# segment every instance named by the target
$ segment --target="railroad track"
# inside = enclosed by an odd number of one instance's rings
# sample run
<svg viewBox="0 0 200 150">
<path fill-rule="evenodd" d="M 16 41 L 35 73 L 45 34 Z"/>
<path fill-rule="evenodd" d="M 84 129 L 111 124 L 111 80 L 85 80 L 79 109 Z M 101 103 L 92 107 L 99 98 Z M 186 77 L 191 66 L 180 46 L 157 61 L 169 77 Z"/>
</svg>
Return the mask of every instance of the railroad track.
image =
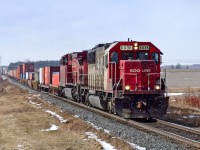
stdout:
<svg viewBox="0 0 200 150">
<path fill-rule="evenodd" d="M 121 117 L 117 116 L 113 114 L 110 114 L 101 110 L 95 108 L 89 107 L 80 103 L 78 103 L 68 99 L 49 94 L 50 95 L 62 101 L 66 102 L 75 106 L 80 107 L 89 111 L 99 114 L 103 116 L 111 119 L 126 125 L 128 125 L 139 129 L 143 129 L 149 132 L 156 133 L 156 134 L 164 136 L 187 145 L 190 146 L 197 148 L 200 148 L 200 130 L 195 130 L 191 128 L 186 127 L 175 124 L 160 120 L 157 119 L 157 121 L 152 123 L 141 123 L 133 120 L 125 119 Z"/>
<path fill-rule="evenodd" d="M 186 127 L 175 124 L 160 120 L 157 119 L 157 121 L 153 123 L 142 123 L 132 120 L 122 118 L 113 114 L 110 114 L 101 110 L 95 108 L 89 107 L 80 103 L 77 103 L 73 101 L 50 94 L 52 96 L 56 98 L 71 104 L 82 108 L 87 110 L 101 115 L 108 118 L 112 119 L 116 121 L 133 127 L 137 127 L 137 128 L 146 130 L 169 138 L 190 146 L 192 146 L 196 148 L 200 148 L 200 130 L 195 130 L 191 128 Z"/>
</svg>

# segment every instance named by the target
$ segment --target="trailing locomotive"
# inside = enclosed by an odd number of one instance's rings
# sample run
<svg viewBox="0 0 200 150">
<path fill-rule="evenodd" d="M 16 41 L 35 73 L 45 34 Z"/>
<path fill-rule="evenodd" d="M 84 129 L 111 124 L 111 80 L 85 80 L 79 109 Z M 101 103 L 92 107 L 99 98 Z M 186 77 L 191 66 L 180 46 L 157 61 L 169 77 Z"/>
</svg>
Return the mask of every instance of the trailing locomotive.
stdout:
<svg viewBox="0 0 200 150">
<path fill-rule="evenodd" d="M 38 72 L 34 72 L 29 69 L 30 72 L 20 71 L 22 70 L 26 70 L 26 64 L 24 67 L 20 66 L 16 70 L 9 72 L 10 75 L 20 79 L 21 82 L 30 86 L 33 88 L 41 90 L 62 96 L 72 100 L 78 102 L 116 114 L 125 118 L 143 118 L 160 117 L 166 113 L 168 106 L 168 97 L 165 96 L 166 91 L 165 76 L 163 77 L 161 73 L 161 58 L 162 52 L 150 42 L 143 42 L 127 41 L 125 42 L 117 42 L 101 44 L 96 45 L 94 48 L 80 52 L 68 53 L 61 57 L 60 66 L 47 66 L 43 68 L 40 68 Z"/>
<path fill-rule="evenodd" d="M 80 52 L 76 52 L 64 55 L 61 59 L 60 82 L 60 92 L 62 95 L 75 101 L 84 103 L 87 105 L 99 108 L 126 118 L 140 118 L 160 117 L 166 113 L 168 105 L 168 97 L 165 97 L 166 88 L 165 79 L 161 77 L 160 69 L 162 52 L 150 42 L 131 42 L 116 42 L 96 45 L 95 47 L 89 50 Z"/>
</svg>

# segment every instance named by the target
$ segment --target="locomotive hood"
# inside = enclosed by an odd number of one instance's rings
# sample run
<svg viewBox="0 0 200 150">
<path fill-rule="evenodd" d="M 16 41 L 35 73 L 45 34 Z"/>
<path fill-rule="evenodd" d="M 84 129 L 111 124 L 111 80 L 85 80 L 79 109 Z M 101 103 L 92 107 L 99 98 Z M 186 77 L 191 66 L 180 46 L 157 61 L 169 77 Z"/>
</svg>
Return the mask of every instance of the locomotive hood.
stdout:
<svg viewBox="0 0 200 150">
<path fill-rule="evenodd" d="M 126 90 L 131 91 L 149 90 L 149 88 L 152 89 L 154 88 L 154 83 L 156 83 L 152 80 L 156 80 L 155 77 L 156 69 L 156 65 L 154 61 L 150 60 L 120 60 L 120 76 L 123 77 L 123 90 L 126 91 Z M 152 74 L 153 76 L 153 77 L 151 76 Z"/>
</svg>

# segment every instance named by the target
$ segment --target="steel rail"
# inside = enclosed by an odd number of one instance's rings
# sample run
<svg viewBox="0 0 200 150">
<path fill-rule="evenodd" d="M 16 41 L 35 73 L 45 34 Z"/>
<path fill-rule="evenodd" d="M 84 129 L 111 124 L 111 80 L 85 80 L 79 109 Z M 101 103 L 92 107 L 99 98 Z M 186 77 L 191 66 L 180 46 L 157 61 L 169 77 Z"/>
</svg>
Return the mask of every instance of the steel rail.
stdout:
<svg viewBox="0 0 200 150">
<path fill-rule="evenodd" d="M 188 127 L 180 125 L 173 123 L 172 123 L 158 119 L 155 120 L 157 120 L 157 124 L 158 123 L 171 127 L 182 130 L 192 133 L 198 135 L 200 135 L 200 130 L 198 130 Z"/>
</svg>

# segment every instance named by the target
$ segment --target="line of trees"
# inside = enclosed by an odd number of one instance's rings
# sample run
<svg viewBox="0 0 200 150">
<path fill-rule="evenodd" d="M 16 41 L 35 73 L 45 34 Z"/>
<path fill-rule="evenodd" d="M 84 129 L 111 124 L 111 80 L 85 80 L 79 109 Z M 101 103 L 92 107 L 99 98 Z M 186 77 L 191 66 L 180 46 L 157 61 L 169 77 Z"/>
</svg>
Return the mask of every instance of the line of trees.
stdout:
<svg viewBox="0 0 200 150">
<path fill-rule="evenodd" d="M 47 60 L 45 61 L 27 61 L 21 62 L 23 61 L 14 62 L 13 64 L 13 62 L 9 64 L 8 69 L 8 70 L 15 69 L 21 64 L 26 63 L 34 63 L 35 70 L 36 69 L 38 69 L 42 67 L 49 66 L 59 66 L 60 65 L 60 61 L 56 60 L 49 60 L 51 61 Z"/>
<path fill-rule="evenodd" d="M 170 68 L 171 69 L 189 69 L 189 66 L 188 65 L 184 66 L 186 65 L 182 65 L 179 63 L 175 65 L 171 65 Z"/>
</svg>

